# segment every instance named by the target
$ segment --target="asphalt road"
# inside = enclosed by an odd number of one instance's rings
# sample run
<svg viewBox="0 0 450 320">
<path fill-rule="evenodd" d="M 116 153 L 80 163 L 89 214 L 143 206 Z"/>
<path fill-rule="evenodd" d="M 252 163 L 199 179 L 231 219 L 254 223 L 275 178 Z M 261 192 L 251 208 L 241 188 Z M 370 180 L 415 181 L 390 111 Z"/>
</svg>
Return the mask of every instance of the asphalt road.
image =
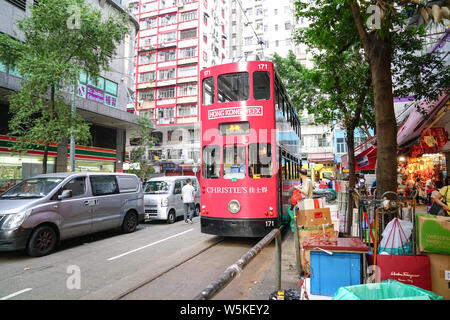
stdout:
<svg viewBox="0 0 450 320">
<path fill-rule="evenodd" d="M 23 252 L 0 252 L 0 300 L 50 300 L 97 299 L 102 300 L 119 299 L 147 299 L 164 300 L 191 299 L 220 275 L 255 244 L 258 240 L 245 238 L 227 239 L 201 233 L 199 220 L 197 216 L 192 224 L 185 224 L 182 220 L 170 225 L 160 222 L 145 223 L 139 226 L 136 232 L 129 234 L 123 234 L 115 230 L 64 241 L 57 251 L 47 256 L 36 258 L 29 257 Z"/>
</svg>

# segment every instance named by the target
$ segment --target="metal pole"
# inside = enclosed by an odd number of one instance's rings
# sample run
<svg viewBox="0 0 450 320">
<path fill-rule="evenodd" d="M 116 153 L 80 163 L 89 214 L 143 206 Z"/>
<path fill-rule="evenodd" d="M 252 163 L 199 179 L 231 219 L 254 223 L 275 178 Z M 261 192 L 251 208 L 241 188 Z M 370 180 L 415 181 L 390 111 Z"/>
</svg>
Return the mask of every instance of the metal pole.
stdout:
<svg viewBox="0 0 450 320">
<path fill-rule="evenodd" d="M 71 132 L 70 141 L 70 172 L 74 172 L 75 170 L 75 143 L 73 133 Z M 72 92 L 72 98 L 71 109 L 72 117 L 76 114 L 75 95 L 75 91 L 76 89 L 74 84 Z M 73 131 L 73 128 L 70 130 Z"/>
<path fill-rule="evenodd" d="M 276 290 L 281 290 L 281 254 L 282 250 L 281 245 L 281 233 L 278 233 L 276 237 L 275 236 L 276 256 L 275 265 L 276 265 L 275 269 L 276 275 L 275 280 L 275 284 Z"/>
<path fill-rule="evenodd" d="M 293 213 L 294 219 L 294 239 L 296 256 L 297 266 L 297 270 L 299 278 L 301 277 L 302 272 L 302 268 L 300 254 L 300 247 L 298 230 L 297 213 L 296 207 L 294 207 L 294 215 Z"/>
<path fill-rule="evenodd" d="M 271 242 L 276 236 L 280 234 L 280 229 L 274 229 L 269 233 L 261 240 L 249 251 L 245 254 L 234 264 L 228 267 L 220 277 L 220 278 L 212 282 L 199 294 L 192 299 L 194 300 L 208 300 L 212 298 L 234 279 L 234 278 L 264 247 L 271 243 Z"/>
</svg>

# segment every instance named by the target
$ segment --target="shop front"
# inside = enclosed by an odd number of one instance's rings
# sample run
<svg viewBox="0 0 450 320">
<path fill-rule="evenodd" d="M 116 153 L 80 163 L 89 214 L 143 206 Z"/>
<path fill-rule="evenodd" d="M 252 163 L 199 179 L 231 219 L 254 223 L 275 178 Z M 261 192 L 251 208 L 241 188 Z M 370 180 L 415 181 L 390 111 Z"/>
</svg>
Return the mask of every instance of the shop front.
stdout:
<svg viewBox="0 0 450 320">
<path fill-rule="evenodd" d="M 44 152 L 44 147 L 40 144 L 35 144 L 32 148 L 21 154 L 13 151 L 17 138 L 5 136 L 0 136 L 0 193 L 19 181 L 42 173 L 42 167 Z M 76 146 L 75 151 L 75 171 L 104 172 L 115 172 L 116 150 L 110 149 Z M 55 172 L 58 147 L 56 143 L 51 143 L 48 148 L 47 173 Z M 69 158 L 67 158 L 67 171 L 70 171 Z M 71 151 L 68 150 L 68 156 Z"/>
</svg>

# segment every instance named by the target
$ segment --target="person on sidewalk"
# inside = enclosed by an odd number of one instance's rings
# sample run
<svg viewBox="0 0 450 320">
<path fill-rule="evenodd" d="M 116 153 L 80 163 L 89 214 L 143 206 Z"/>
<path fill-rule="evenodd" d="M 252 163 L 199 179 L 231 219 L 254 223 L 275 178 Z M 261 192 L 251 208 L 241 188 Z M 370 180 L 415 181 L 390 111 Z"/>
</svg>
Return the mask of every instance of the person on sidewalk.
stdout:
<svg viewBox="0 0 450 320">
<path fill-rule="evenodd" d="M 184 219 L 185 223 L 189 223 L 192 224 L 192 220 L 195 209 L 195 190 L 193 186 L 192 187 L 192 183 L 191 179 L 186 179 L 187 183 L 182 189 L 182 194 L 181 196 L 183 201 L 184 207 Z"/>
<path fill-rule="evenodd" d="M 309 199 L 313 199 L 313 185 L 311 179 L 308 178 L 307 174 L 307 170 L 302 168 L 300 171 L 300 174 L 302 182 L 301 186 L 302 187 L 298 186 L 293 187 L 295 188 L 301 192 L 304 198 Z"/>
<path fill-rule="evenodd" d="M 436 198 L 435 200 L 438 204 L 442 206 L 444 210 L 443 213 L 444 216 L 450 216 L 450 207 L 449 209 L 450 201 L 450 177 L 446 177 L 444 185 L 444 187 L 439 190 L 441 197 L 436 201 Z"/>
</svg>

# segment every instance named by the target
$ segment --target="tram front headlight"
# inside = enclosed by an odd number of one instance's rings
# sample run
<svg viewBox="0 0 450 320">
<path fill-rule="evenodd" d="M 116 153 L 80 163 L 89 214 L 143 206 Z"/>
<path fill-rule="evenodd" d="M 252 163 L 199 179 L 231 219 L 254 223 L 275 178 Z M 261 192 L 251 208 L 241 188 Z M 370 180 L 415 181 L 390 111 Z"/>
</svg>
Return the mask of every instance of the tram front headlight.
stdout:
<svg viewBox="0 0 450 320">
<path fill-rule="evenodd" d="M 228 210 L 232 213 L 237 213 L 239 212 L 241 207 L 240 208 L 240 204 L 239 201 L 235 200 L 231 200 L 228 204 Z"/>
</svg>

